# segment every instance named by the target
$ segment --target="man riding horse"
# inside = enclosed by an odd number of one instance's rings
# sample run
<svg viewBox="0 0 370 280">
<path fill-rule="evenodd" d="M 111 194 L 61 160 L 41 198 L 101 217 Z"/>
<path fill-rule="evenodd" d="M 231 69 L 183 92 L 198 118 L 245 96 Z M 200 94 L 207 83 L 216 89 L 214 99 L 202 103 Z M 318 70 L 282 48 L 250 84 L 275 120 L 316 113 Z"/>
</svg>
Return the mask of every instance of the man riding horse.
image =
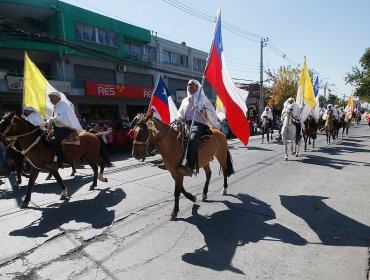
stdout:
<svg viewBox="0 0 370 280">
<path fill-rule="evenodd" d="M 190 128 L 193 118 L 194 122 L 189 133 L 189 137 L 190 137 L 186 156 L 187 164 L 178 166 L 178 172 L 183 175 L 187 176 L 191 176 L 196 165 L 198 150 L 200 142 L 200 138 L 208 132 L 210 127 L 217 127 L 217 118 L 216 111 L 209 99 L 206 97 L 200 84 L 197 80 L 191 80 L 188 82 L 187 93 L 187 97 L 183 99 L 180 108 L 179 108 L 177 120 L 186 122 Z"/>
<path fill-rule="evenodd" d="M 55 152 L 55 156 L 53 162 L 47 164 L 46 167 L 53 170 L 56 170 L 63 167 L 64 158 L 64 154 L 63 149 L 61 142 L 70 135 L 73 130 L 77 130 L 78 133 L 83 130 L 71 106 L 65 101 L 61 99 L 61 94 L 58 92 L 52 92 L 48 95 L 51 102 L 54 106 L 52 117 L 47 121 L 49 125 L 53 127 L 53 134 L 50 140 L 51 145 Z"/>
<path fill-rule="evenodd" d="M 290 97 L 285 101 L 283 110 L 282 111 L 281 118 L 284 122 L 284 119 L 287 113 L 288 108 L 292 108 L 292 120 L 296 127 L 296 137 L 298 141 L 302 136 L 301 135 L 301 120 L 300 122 L 301 116 L 301 106 L 295 102 L 294 98 Z M 291 107 L 289 106 L 290 104 L 291 106 Z"/>
<path fill-rule="evenodd" d="M 261 115 L 261 120 L 263 121 L 264 118 L 267 118 L 268 124 L 270 128 L 271 132 L 272 135 L 273 131 L 273 116 L 272 111 L 269 107 L 265 107 L 265 109 L 263 113 Z"/>
</svg>

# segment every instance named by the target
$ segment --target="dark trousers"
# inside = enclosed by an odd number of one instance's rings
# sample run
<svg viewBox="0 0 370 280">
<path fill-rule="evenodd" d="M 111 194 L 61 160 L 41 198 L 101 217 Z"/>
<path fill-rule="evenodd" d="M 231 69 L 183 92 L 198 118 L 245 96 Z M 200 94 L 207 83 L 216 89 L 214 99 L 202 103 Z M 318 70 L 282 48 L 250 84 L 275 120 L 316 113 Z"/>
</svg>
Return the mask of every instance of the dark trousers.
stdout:
<svg viewBox="0 0 370 280">
<path fill-rule="evenodd" d="M 51 145 L 55 152 L 57 157 L 57 162 L 60 163 L 64 162 L 64 157 L 63 148 L 61 144 L 61 143 L 72 131 L 71 129 L 63 127 L 58 127 L 54 126 L 53 131 L 54 129 L 54 133 L 50 141 Z"/>
<path fill-rule="evenodd" d="M 190 132 L 190 137 L 188 150 L 186 158 L 187 158 L 187 162 L 190 168 L 194 169 L 197 166 L 195 166 L 198 156 L 198 151 L 200 142 L 200 138 L 205 134 L 208 128 L 208 126 L 201 123 L 195 122 L 194 123 L 192 129 Z M 191 122 L 190 120 L 189 122 L 187 122 L 190 128 Z"/>
<path fill-rule="evenodd" d="M 107 145 L 102 138 L 102 136 L 98 136 L 100 143 L 100 152 L 102 157 L 104 161 L 107 165 L 111 164 L 108 153 L 107 146 Z"/>
</svg>

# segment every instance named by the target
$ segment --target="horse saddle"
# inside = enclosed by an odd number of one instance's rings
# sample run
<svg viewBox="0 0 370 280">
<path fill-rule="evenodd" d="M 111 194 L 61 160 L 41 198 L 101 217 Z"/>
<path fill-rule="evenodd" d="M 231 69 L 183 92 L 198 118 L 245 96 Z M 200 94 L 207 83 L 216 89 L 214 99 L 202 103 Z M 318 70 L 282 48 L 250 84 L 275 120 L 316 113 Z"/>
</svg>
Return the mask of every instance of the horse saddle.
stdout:
<svg viewBox="0 0 370 280">
<path fill-rule="evenodd" d="M 63 146 L 64 144 L 68 145 L 80 145 L 80 140 L 78 132 L 75 130 L 74 130 L 61 142 Z"/>
</svg>

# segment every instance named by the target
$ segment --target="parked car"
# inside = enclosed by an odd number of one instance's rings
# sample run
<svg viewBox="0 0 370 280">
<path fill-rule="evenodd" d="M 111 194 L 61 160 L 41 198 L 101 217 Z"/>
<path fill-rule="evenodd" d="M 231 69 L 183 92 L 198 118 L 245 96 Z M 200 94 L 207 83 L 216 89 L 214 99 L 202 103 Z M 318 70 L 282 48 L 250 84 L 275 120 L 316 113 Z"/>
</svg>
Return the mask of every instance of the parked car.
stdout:
<svg viewBox="0 0 370 280">
<path fill-rule="evenodd" d="M 132 146 L 132 139 L 128 134 L 131 129 L 130 123 L 128 121 L 124 120 L 98 120 L 94 122 L 100 125 L 98 126 L 104 127 L 111 128 L 112 132 L 112 147 L 117 149 L 121 149 L 130 150 Z"/>
</svg>

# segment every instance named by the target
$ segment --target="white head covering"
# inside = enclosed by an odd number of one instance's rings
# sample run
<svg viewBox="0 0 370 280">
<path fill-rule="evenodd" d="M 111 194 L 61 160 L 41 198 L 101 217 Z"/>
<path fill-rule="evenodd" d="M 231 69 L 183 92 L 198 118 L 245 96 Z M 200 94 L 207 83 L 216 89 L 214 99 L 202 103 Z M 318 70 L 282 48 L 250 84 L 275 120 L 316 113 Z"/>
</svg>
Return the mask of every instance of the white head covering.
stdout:
<svg viewBox="0 0 370 280">
<path fill-rule="evenodd" d="M 194 96 L 198 94 L 199 92 L 199 90 L 201 86 L 200 82 L 194 79 L 190 79 L 192 80 L 189 80 L 188 85 L 192 84 L 193 83 L 197 85 L 197 90 L 196 92 L 192 94 L 189 92 L 189 88 L 187 88 L 187 96 Z M 203 88 L 202 91 L 203 93 Z"/>
<path fill-rule="evenodd" d="M 51 95 L 58 96 L 60 99 L 61 97 L 61 93 L 56 91 L 52 91 L 54 92 L 51 92 L 47 95 L 49 96 L 53 96 Z"/>
<path fill-rule="evenodd" d="M 332 104 L 328 104 L 327 107 L 327 109 L 330 109 L 334 106 Z"/>
</svg>

